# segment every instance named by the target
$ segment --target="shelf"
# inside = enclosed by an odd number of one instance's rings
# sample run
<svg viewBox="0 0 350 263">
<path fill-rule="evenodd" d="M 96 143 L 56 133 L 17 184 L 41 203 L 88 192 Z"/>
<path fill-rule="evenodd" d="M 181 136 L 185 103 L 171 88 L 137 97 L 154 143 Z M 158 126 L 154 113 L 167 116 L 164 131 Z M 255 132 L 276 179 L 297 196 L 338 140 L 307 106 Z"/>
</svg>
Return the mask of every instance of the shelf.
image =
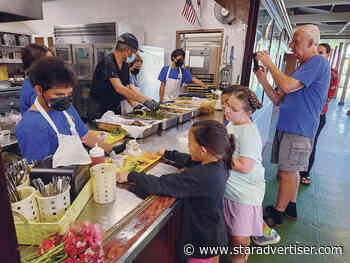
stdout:
<svg viewBox="0 0 350 263">
<path fill-rule="evenodd" d="M 21 86 L 17 86 L 19 87 L 12 87 L 5 89 L 0 89 L 0 95 L 3 95 L 5 93 L 12 92 L 16 92 L 21 90 Z"/>
<path fill-rule="evenodd" d="M 24 48 L 24 46 L 20 46 L 12 45 L 8 46 L 10 45 L 6 45 L 0 44 L 0 49 L 1 47 L 12 48 Z"/>
<path fill-rule="evenodd" d="M 1 60 L 0 58 L 0 63 L 11 64 L 20 64 L 24 63 L 22 61 L 22 59 L 10 59 L 2 58 Z"/>
<path fill-rule="evenodd" d="M 0 143 L 0 147 L 2 150 L 3 151 L 4 151 L 13 146 L 17 144 L 18 143 L 16 139 L 12 137 L 11 138 L 10 142 L 6 143 Z"/>
</svg>

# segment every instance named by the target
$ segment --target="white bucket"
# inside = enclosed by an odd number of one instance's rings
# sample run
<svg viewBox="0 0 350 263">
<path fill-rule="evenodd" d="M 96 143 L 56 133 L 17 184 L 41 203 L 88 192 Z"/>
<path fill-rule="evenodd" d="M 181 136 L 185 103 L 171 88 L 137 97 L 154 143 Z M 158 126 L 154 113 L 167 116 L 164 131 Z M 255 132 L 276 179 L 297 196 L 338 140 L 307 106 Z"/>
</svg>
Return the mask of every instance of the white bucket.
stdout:
<svg viewBox="0 0 350 263">
<path fill-rule="evenodd" d="M 40 214 L 41 222 L 55 222 L 60 220 L 67 210 L 69 208 L 71 200 L 70 199 L 70 186 L 68 186 L 66 190 L 64 192 L 57 195 L 48 197 L 43 197 L 39 192 L 36 196 L 39 208 Z M 47 185 L 44 187 L 46 188 L 49 186 Z"/>
<path fill-rule="evenodd" d="M 39 221 L 39 214 L 37 204 L 35 198 L 36 191 L 35 188 L 28 186 L 22 186 L 21 188 L 17 188 L 18 192 L 20 192 L 20 194 L 22 198 L 22 200 L 14 203 L 11 203 L 12 210 L 24 216 L 26 219 L 34 221 Z M 18 221 L 22 221 L 20 218 L 15 215 L 14 220 Z"/>
<path fill-rule="evenodd" d="M 108 163 L 104 163 L 102 164 L 98 164 L 90 168 L 90 173 L 93 178 L 93 195 L 95 203 L 104 204 L 112 202 L 116 199 L 116 172 L 117 168 L 116 165 Z"/>
</svg>

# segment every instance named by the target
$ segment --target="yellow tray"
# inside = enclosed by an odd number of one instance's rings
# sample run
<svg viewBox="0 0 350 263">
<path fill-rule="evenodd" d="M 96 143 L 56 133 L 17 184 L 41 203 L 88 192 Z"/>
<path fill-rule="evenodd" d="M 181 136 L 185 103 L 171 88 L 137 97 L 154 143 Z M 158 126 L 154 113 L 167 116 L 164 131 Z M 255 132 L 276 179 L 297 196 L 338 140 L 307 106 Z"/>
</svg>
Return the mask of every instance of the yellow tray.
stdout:
<svg viewBox="0 0 350 263">
<path fill-rule="evenodd" d="M 157 156 L 156 158 L 151 160 L 146 157 L 145 156 L 146 153 L 144 151 L 141 156 L 136 157 L 132 156 L 127 156 L 124 160 L 124 162 L 128 162 L 139 161 L 139 160 L 147 162 L 148 163 L 142 166 L 137 166 L 137 168 L 132 170 L 137 172 L 141 172 L 143 171 L 152 165 L 156 162 L 161 159 L 161 156 Z M 117 169 L 117 171 L 130 171 L 129 168 L 124 166 Z"/>
<path fill-rule="evenodd" d="M 120 130 L 120 133 L 115 135 L 112 133 L 103 131 L 105 134 L 106 132 L 106 137 L 104 141 L 106 143 L 110 144 L 114 144 L 119 141 L 123 139 L 126 135 L 127 134 L 124 130 Z M 98 136 L 101 131 L 93 130 L 92 129 L 92 133 Z"/>
<path fill-rule="evenodd" d="M 40 245 L 44 239 L 53 234 L 59 232 L 57 233 L 64 234 L 68 230 L 71 224 L 75 221 L 82 211 L 85 206 L 92 195 L 92 179 L 90 179 L 83 188 L 72 204 L 64 215 L 59 221 L 50 223 L 37 222 L 29 221 L 19 214 L 15 213 L 16 215 L 22 219 L 22 221 L 15 221 L 15 225 L 18 242 L 19 244 L 28 245 Z M 89 170 L 89 166 L 85 166 L 81 172 L 86 173 L 86 176 L 88 176 Z"/>
</svg>

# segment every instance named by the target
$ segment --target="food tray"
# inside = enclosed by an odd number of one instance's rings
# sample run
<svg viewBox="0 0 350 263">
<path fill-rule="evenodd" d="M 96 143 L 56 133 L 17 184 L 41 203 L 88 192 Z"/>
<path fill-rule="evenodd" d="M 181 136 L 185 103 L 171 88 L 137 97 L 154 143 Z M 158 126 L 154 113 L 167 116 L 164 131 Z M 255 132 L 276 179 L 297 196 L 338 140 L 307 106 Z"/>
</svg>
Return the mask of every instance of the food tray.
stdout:
<svg viewBox="0 0 350 263">
<path fill-rule="evenodd" d="M 156 133 L 159 128 L 160 122 L 158 121 L 145 121 L 146 123 L 150 125 L 150 126 L 143 130 L 137 138 L 138 139 L 146 138 L 147 137 Z M 116 129 L 121 128 L 120 125 L 96 121 L 97 127 L 102 130 L 107 131 L 113 131 Z M 128 134 L 129 137 L 134 137 L 130 134 Z M 141 129 L 144 127 L 138 127 Z"/>
<path fill-rule="evenodd" d="M 116 170 L 121 172 L 124 171 L 132 171 L 141 172 L 143 171 L 155 163 L 163 157 L 159 156 L 155 156 L 155 158 L 153 159 L 148 159 L 145 154 L 145 152 L 143 152 L 141 156 L 136 157 L 132 156 L 126 156 L 124 160 L 127 161 L 134 161 L 136 162 L 140 160 L 146 162 L 146 164 L 141 166 L 137 166 L 136 169 L 129 170 L 126 168 L 120 167 Z"/>
<path fill-rule="evenodd" d="M 21 221 L 15 221 L 15 225 L 18 242 L 19 244 L 28 245 L 40 245 L 44 239 L 53 234 L 57 233 L 64 234 L 69 228 L 71 224 L 75 221 L 82 211 L 85 206 L 92 195 L 92 181 L 90 178 L 77 197 L 61 219 L 59 221 L 50 223 L 44 222 L 46 223 L 39 222 L 29 221 L 21 215 L 15 212 L 16 216 L 21 217 Z M 81 172 L 88 176 L 89 176 L 89 166 L 86 166 Z"/>
<path fill-rule="evenodd" d="M 105 143 L 110 144 L 114 144 L 122 140 L 127 134 L 127 132 L 122 129 L 119 129 L 120 132 L 117 134 L 113 134 L 113 131 L 109 132 L 103 131 L 92 130 L 91 132 L 95 135 L 99 137 L 100 137 L 100 132 L 105 133 L 104 140 Z M 118 129 L 114 129 L 115 132 Z"/>
</svg>

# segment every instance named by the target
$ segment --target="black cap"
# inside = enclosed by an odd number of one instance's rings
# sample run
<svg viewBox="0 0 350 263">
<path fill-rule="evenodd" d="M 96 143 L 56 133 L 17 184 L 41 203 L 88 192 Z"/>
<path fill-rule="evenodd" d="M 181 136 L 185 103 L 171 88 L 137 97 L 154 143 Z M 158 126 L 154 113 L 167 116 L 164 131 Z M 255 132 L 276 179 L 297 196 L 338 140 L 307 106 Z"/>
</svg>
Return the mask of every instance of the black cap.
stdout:
<svg viewBox="0 0 350 263">
<path fill-rule="evenodd" d="M 125 44 L 134 49 L 139 50 L 139 47 L 138 40 L 135 35 L 134 35 L 130 33 L 123 33 L 123 34 L 119 36 L 119 38 L 118 42 L 124 43 Z M 140 50 L 141 52 L 143 51 L 141 50 Z M 123 40 L 120 39 L 122 38 Z"/>
</svg>

